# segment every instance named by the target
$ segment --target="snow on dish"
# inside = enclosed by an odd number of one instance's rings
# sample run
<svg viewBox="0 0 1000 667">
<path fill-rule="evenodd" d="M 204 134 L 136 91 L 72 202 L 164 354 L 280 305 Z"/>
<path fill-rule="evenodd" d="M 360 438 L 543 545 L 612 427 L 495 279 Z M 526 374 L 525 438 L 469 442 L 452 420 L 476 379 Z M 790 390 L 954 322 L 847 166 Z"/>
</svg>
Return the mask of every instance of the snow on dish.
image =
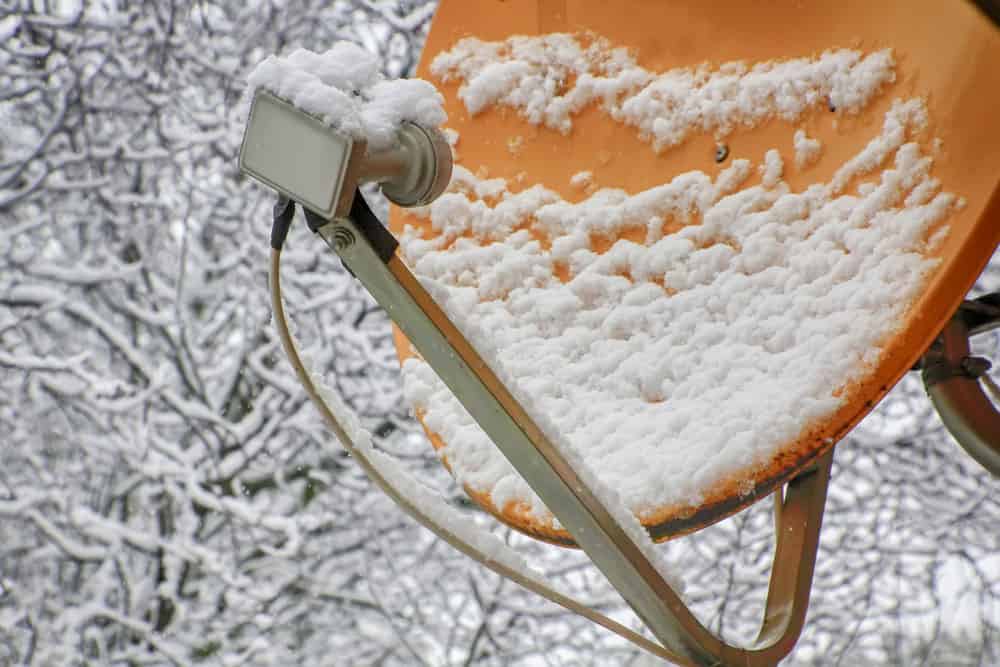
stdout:
<svg viewBox="0 0 1000 667">
<path fill-rule="evenodd" d="M 841 405 L 840 389 L 868 373 L 937 261 L 928 256 L 928 233 L 960 204 L 930 176 L 931 160 L 914 140 L 928 122 L 922 100 L 894 101 L 877 135 L 826 181 L 795 192 L 782 180 L 783 158 L 777 150 L 768 151 L 762 166 L 737 158 L 715 178 L 696 170 L 639 193 L 604 188 L 575 203 L 540 185 L 518 190 L 501 179 L 482 180 L 459 165 L 448 193 L 419 213 L 435 232 L 431 238 L 412 225 L 401 236 L 404 258 L 453 319 L 555 441 L 582 462 L 639 517 L 675 504 L 698 506 L 706 489 L 735 475 L 747 475 Z M 443 437 L 443 454 L 459 482 L 487 494 L 499 509 L 511 501 L 527 502 L 538 521 L 551 521 L 551 515 L 425 362 L 413 357 L 404 363 L 405 393 L 428 428 Z M 760 186 L 746 183 L 758 168 L 763 176 Z"/>
<path fill-rule="evenodd" d="M 822 151 L 822 145 L 820 141 L 816 139 L 808 137 L 804 130 L 800 129 L 795 132 L 793 139 L 793 143 L 795 151 L 795 162 L 797 167 L 801 169 L 811 165 L 819 159 Z"/>
<path fill-rule="evenodd" d="M 402 122 L 409 121 L 435 128 L 446 120 L 442 97 L 432 84 L 419 79 L 386 80 L 379 70 L 379 58 L 351 42 L 340 42 L 322 54 L 299 48 L 287 56 L 271 55 L 258 64 L 247 79 L 250 90 L 265 89 L 356 140 L 367 140 L 370 151 L 390 147 Z"/>
<path fill-rule="evenodd" d="M 569 34 L 558 33 L 539 36 L 513 36 L 502 42 L 485 42 L 472 37 L 460 40 L 453 48 L 436 56 L 429 70 L 443 81 L 460 81 L 459 97 L 473 115 L 495 104 L 514 108 L 529 121 L 567 133 L 572 127 L 572 116 L 595 102 L 614 119 L 634 127 L 658 151 L 680 144 L 693 132 L 710 132 L 721 138 L 740 126 L 753 127 L 775 117 L 792 122 L 810 109 L 828 105 L 847 113 L 857 112 L 886 85 L 894 81 L 894 57 L 888 48 L 865 55 L 858 51 L 845 49 L 827 51 L 818 57 L 759 63 L 751 67 L 740 61 L 727 63 L 714 70 L 706 66 L 673 69 L 663 73 L 653 73 L 640 66 L 626 48 L 614 48 L 603 38 L 589 38 L 587 42 Z"/>
<path fill-rule="evenodd" d="M 571 186 L 582 189 L 590 186 L 593 184 L 594 178 L 592 171 L 582 171 L 573 175 L 570 180 Z"/>
</svg>

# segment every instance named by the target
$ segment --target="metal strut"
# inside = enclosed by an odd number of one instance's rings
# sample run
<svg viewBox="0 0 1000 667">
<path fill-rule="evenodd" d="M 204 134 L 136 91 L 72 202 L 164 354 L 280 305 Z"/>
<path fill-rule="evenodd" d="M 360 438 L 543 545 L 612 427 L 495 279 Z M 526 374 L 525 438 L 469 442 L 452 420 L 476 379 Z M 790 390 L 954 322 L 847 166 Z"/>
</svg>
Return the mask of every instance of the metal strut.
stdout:
<svg viewBox="0 0 1000 667">
<path fill-rule="evenodd" d="M 683 664 L 761 666 L 775 664 L 792 649 L 802 629 L 810 591 L 832 458 L 832 449 L 786 486 L 785 493 L 776 495 L 776 550 L 762 628 L 754 644 L 745 648 L 725 644 L 698 621 L 641 550 L 503 384 L 395 253 L 385 253 L 384 230 L 357 192 L 350 217 L 327 220 L 307 211 L 309 226 L 321 236 L 382 307 L 596 565 L 663 646 L 660 651 L 638 642 L 643 648 Z M 477 559 L 476 548 L 451 534 L 448 542 Z M 551 589 L 528 587 L 577 612 L 578 608 L 550 596 Z M 420 519 L 439 534 L 445 530 Z"/>
<path fill-rule="evenodd" d="M 971 355 L 969 340 L 970 336 L 1000 327 L 1000 294 L 995 293 L 964 302 L 920 361 L 921 375 L 928 395 L 942 422 L 962 448 L 993 475 L 1000 477 L 1000 414 L 984 390 L 983 384 L 992 382 L 988 374 L 991 365 L 988 359 Z"/>
</svg>

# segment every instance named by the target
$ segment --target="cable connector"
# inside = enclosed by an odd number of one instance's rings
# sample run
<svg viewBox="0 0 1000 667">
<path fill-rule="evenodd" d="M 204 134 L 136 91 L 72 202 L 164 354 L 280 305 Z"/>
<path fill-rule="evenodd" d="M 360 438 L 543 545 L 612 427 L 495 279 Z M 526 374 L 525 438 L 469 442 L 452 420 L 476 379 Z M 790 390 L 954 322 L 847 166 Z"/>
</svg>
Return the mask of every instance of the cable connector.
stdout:
<svg viewBox="0 0 1000 667">
<path fill-rule="evenodd" d="M 270 240 L 271 247 L 276 250 L 281 250 L 286 239 L 295 211 L 295 202 L 283 195 L 279 195 L 278 200 L 273 208 L 273 219 Z"/>
</svg>

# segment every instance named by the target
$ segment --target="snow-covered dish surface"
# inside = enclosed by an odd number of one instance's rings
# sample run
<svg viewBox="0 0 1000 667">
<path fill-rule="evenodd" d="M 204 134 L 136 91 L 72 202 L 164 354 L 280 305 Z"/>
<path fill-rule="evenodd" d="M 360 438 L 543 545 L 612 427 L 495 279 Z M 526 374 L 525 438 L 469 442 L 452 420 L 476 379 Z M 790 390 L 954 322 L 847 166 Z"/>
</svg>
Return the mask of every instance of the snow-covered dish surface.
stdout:
<svg viewBox="0 0 1000 667">
<path fill-rule="evenodd" d="M 271 55 L 260 62 L 247 77 L 249 90 L 264 89 L 355 140 L 366 140 L 369 150 L 380 150 L 391 145 L 400 126 L 405 120 L 436 128 L 446 120 L 442 97 L 433 85 L 420 79 L 387 80 L 380 71 L 378 58 L 360 46 L 349 42 L 339 42 L 326 52 L 318 53 L 299 48 L 286 56 Z"/>
<path fill-rule="evenodd" d="M 628 49 L 612 47 L 605 39 L 591 37 L 585 42 L 573 35 L 557 33 L 538 37 L 514 36 L 502 42 L 484 42 L 472 37 L 460 40 L 451 50 L 436 55 L 429 70 L 444 82 L 460 80 L 459 97 L 473 115 L 494 104 L 514 108 L 529 121 L 568 133 L 572 128 L 572 115 L 595 102 L 615 120 L 634 127 L 659 151 L 679 144 L 694 132 L 711 132 L 722 137 L 740 125 L 751 127 L 776 117 L 786 121 L 796 121 L 805 111 L 822 105 L 856 112 L 895 77 L 892 53 L 886 49 L 867 54 L 847 49 L 828 51 L 818 57 L 761 63 L 749 68 L 744 62 L 729 62 L 714 70 L 707 67 L 674 69 L 658 75 L 639 66 Z"/>
<path fill-rule="evenodd" d="M 613 49 L 600 39 L 548 34 L 490 43 L 465 38 L 433 61 L 431 72 L 445 81 L 459 81 L 458 97 L 473 116 L 492 105 L 509 106 L 531 123 L 571 133 L 574 114 L 593 103 L 620 123 L 635 127 L 655 151 L 669 150 L 696 132 L 720 136 L 775 119 L 789 122 L 793 155 L 769 149 L 760 165 L 734 154 L 715 177 L 695 170 L 638 193 L 601 187 L 583 170 L 571 179 L 582 201 L 570 202 L 545 185 L 476 176 L 476 165 L 456 166 L 448 193 L 416 215 L 401 237 L 404 259 L 514 393 L 554 440 L 588 468 L 643 521 L 665 507 L 698 507 L 711 488 L 736 477 L 745 493 L 753 491 L 753 473 L 844 404 L 844 390 L 870 373 L 936 265 L 932 252 L 948 231 L 942 223 L 962 202 L 941 188 L 920 145 L 929 120 L 920 98 L 894 100 L 871 140 L 824 180 L 795 191 L 783 179 L 787 161 L 804 168 L 820 159 L 824 146 L 794 124 L 810 109 L 834 107 L 842 114 L 858 114 L 895 79 L 893 53 L 841 50 L 784 62 L 647 72 L 623 49 Z M 520 503 L 538 523 L 558 528 L 548 511 L 424 361 L 413 355 L 403 363 L 405 394 L 426 427 L 443 441 L 441 452 L 458 481 L 502 510 Z"/>
</svg>

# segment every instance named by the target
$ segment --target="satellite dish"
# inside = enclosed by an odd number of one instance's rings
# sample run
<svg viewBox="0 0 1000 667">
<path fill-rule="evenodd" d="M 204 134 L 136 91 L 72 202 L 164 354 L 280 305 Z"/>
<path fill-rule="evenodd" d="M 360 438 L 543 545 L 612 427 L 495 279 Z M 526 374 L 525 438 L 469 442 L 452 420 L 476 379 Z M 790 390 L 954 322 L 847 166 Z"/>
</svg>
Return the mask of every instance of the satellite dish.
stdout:
<svg viewBox="0 0 1000 667">
<path fill-rule="evenodd" d="M 802 430 L 747 460 L 742 470 L 730 465 L 689 494 L 692 503 L 666 493 L 660 505 L 637 507 L 637 514 L 655 539 L 664 539 L 708 525 L 762 498 L 809 467 L 864 417 L 929 348 L 981 272 L 1000 239 L 999 136 L 989 131 L 1000 95 L 993 83 L 1000 50 L 1000 34 L 971 4 L 942 9 L 937 3 L 769 4 L 497 2 L 487 6 L 443 2 L 436 15 L 417 74 L 441 88 L 457 146 L 454 194 L 476 203 L 458 210 L 446 201 L 430 213 L 393 209 L 392 230 L 406 238 L 405 227 L 420 231 L 411 255 L 439 268 L 424 271 L 456 291 L 489 274 L 440 270 L 441 263 L 477 256 L 477 249 L 502 246 L 503 234 L 487 227 L 506 214 L 522 216 L 507 227 L 529 232 L 543 245 L 555 243 L 552 218 L 563 212 L 562 239 L 572 238 L 572 215 L 589 225 L 589 257 L 571 271 L 562 255 L 550 248 L 520 255 L 557 275 L 550 287 L 557 292 L 594 269 L 616 244 L 652 246 L 672 234 L 699 242 L 695 232 L 706 216 L 724 213 L 722 206 L 648 202 L 680 195 L 663 191 L 682 174 L 702 174 L 715 182 L 739 160 L 748 160 L 754 172 L 730 194 L 761 186 L 769 149 L 782 156 L 781 185 L 790 196 L 843 182 L 827 201 L 840 201 L 838 212 L 821 220 L 834 244 L 844 240 L 850 214 L 885 217 L 865 224 L 903 224 L 905 209 L 915 210 L 912 182 L 865 214 L 860 212 L 879 198 L 871 192 L 898 170 L 899 148 L 886 152 L 872 168 L 845 175 L 845 165 L 865 158 L 900 104 L 913 100 L 926 114 L 906 128 L 903 143 L 914 143 L 918 158 L 931 161 L 926 181 L 940 183 L 934 194 L 954 193 L 950 210 L 924 229 L 906 252 L 924 254 L 926 267 L 893 283 L 905 310 L 884 309 L 886 324 L 877 355 L 855 354 L 855 369 L 826 389 L 840 400 L 818 418 L 803 421 Z M 493 479 L 462 459 L 462 446 L 428 427 L 430 438 L 479 504 L 522 532 L 563 545 L 573 542 L 567 532 L 546 521 L 527 493 L 513 498 L 488 486 Z M 626 450 L 635 443 L 626 419 L 595 448 L 595 461 L 613 461 L 605 450 Z M 723 222 L 700 243 L 740 245 L 752 232 L 735 219 L 729 227 Z M 642 213 L 629 213 L 629 205 L 585 205 L 618 188 L 627 195 L 647 194 Z M 670 132 L 658 133 L 636 108 L 650 104 L 670 121 Z M 719 446 L 708 441 L 683 448 L 677 458 L 712 458 Z M 661 394 L 646 400 L 663 402 L 640 414 L 670 420 L 672 397 Z M 633 216 L 631 222 L 600 228 L 601 221 L 582 220 L 593 213 Z M 669 269 L 630 279 L 671 289 Z M 439 424 L 448 410 L 418 404 L 418 413 Z M 742 259 L 750 249 L 737 247 L 719 263 L 720 272 Z M 646 335 L 655 328 L 625 323 L 615 336 Z M 539 205 L 516 197 L 535 186 L 547 191 Z M 755 114 L 743 101 L 770 84 L 776 89 L 758 96 L 760 114 Z M 397 350 L 404 361 L 413 357 L 413 347 L 397 332 Z M 613 99 L 584 92 L 599 85 L 616 86 Z M 650 234 L 649 210 L 664 219 L 662 234 Z M 821 373 L 827 361 L 820 355 L 801 372 Z M 639 476 L 649 464 L 645 453 L 630 458 Z M 499 295 L 509 314 L 522 293 Z M 781 85 L 798 92 L 799 100 L 782 99 Z M 473 217 L 456 233 L 454 215 Z M 815 267 L 804 266 L 797 279 L 810 280 Z M 713 420 L 711 398 L 703 406 L 705 422 Z M 951 58 L 941 44 L 963 44 Z M 776 424 L 786 406 L 776 402 L 772 407 Z M 863 259 L 865 249 L 854 245 L 845 252 Z M 586 102 L 560 115 L 559 104 L 570 107 L 581 97 Z M 828 343 L 837 345 L 838 332 L 828 332 Z M 748 107 L 726 114 L 725 104 Z M 688 374 L 714 370 L 703 363 Z M 776 264 L 795 259 L 777 252 Z M 865 91 L 866 79 L 884 77 Z M 858 62 L 842 65 L 849 51 Z M 561 41 L 544 37 L 565 32 Z"/>
</svg>

